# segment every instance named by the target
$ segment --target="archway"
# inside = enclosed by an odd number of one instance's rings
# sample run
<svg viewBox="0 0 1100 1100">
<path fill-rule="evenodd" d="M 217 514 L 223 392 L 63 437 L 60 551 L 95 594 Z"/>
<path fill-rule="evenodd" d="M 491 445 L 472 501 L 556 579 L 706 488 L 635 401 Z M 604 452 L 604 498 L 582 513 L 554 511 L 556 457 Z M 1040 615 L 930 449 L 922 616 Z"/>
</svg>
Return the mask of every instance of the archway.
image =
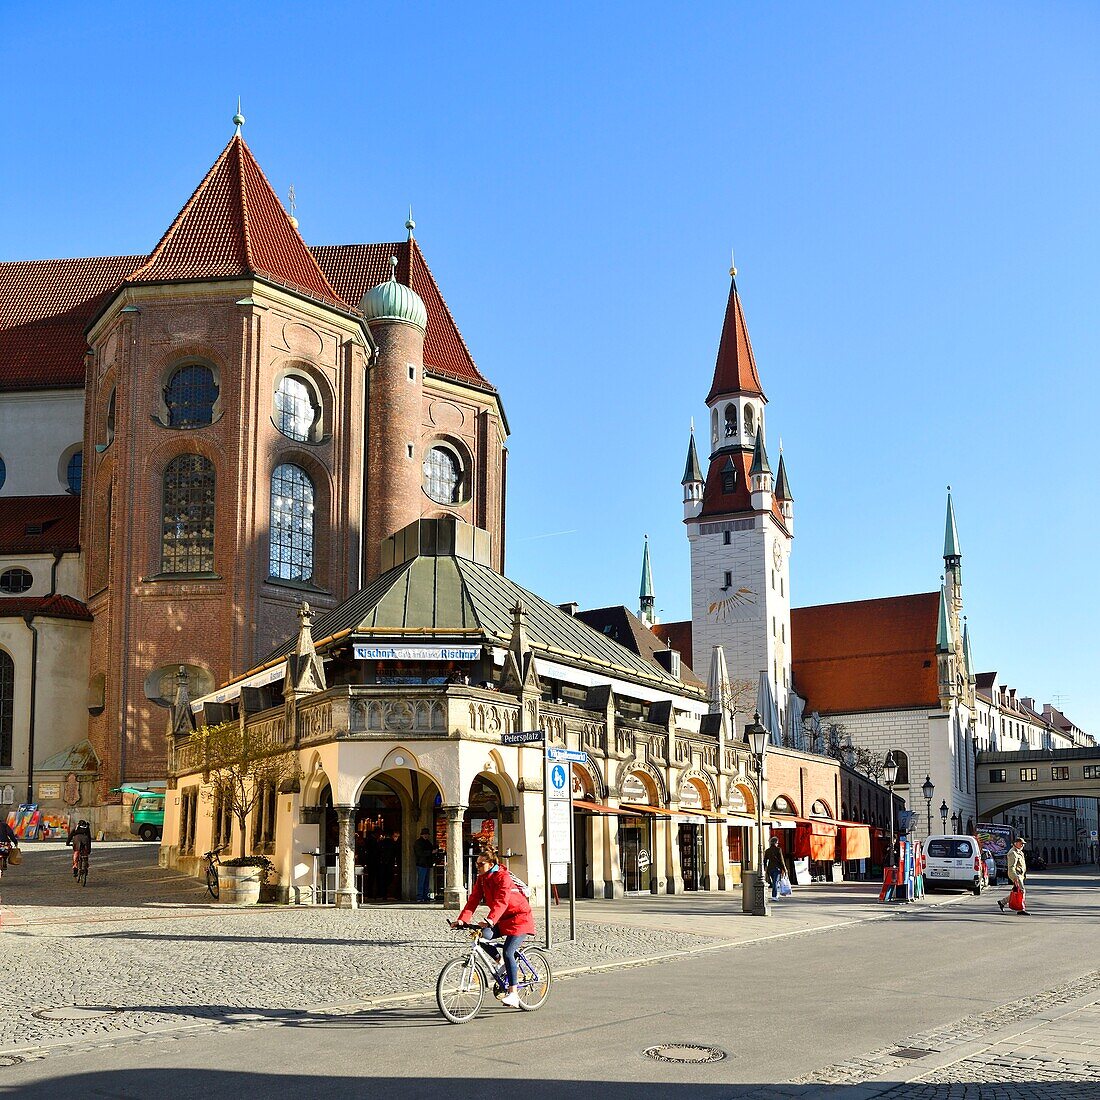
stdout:
<svg viewBox="0 0 1100 1100">
<path fill-rule="evenodd" d="M 706 813 L 713 812 L 713 799 L 708 785 L 702 777 L 688 776 L 682 779 L 678 791 L 678 802 L 687 819 L 680 822 L 677 834 L 680 856 L 681 874 L 685 891 L 695 891 L 703 888 L 706 863 Z"/>
<path fill-rule="evenodd" d="M 482 773 L 475 777 L 471 785 L 463 825 L 464 863 L 467 889 L 471 888 L 476 877 L 474 862 L 479 851 L 490 845 L 500 848 L 503 819 L 503 800 L 497 777 Z"/>
<path fill-rule="evenodd" d="M 627 774 L 620 785 L 620 809 L 629 812 L 632 806 L 643 807 L 626 816 L 619 816 L 618 842 L 621 871 L 624 891 L 629 894 L 649 892 L 651 888 L 653 857 L 655 843 L 654 810 L 659 798 L 657 787 L 652 777 L 645 770 L 635 769 Z"/>
</svg>

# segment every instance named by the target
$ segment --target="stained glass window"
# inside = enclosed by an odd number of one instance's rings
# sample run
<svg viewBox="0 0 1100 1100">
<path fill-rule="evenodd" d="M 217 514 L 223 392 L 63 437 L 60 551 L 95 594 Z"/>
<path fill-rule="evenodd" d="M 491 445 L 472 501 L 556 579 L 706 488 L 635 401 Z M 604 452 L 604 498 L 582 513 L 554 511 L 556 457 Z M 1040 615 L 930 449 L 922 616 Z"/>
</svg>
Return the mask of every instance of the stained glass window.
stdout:
<svg viewBox="0 0 1100 1100">
<path fill-rule="evenodd" d="M 69 491 L 75 495 L 80 495 L 82 487 L 82 477 L 83 455 L 82 450 L 77 450 L 69 459 L 66 472 L 66 477 Z"/>
<path fill-rule="evenodd" d="M 164 474 L 162 542 L 162 573 L 208 573 L 214 571 L 215 477 L 214 465 L 201 455 L 185 454 L 171 460 Z"/>
<path fill-rule="evenodd" d="M 450 451 L 441 447 L 434 447 L 429 452 L 423 466 L 423 486 L 428 496 L 434 501 L 441 504 L 457 503 L 460 499 L 461 477 L 461 468 L 457 457 Z"/>
<path fill-rule="evenodd" d="M 310 387 L 301 379 L 288 374 L 280 382 L 275 395 L 275 419 L 280 432 L 292 439 L 303 441 L 311 439 L 319 413 L 318 404 Z"/>
<path fill-rule="evenodd" d="M 7 653 L 0 651 L 0 767 L 11 767 L 13 754 L 13 714 L 14 692 L 14 662 Z"/>
<path fill-rule="evenodd" d="M 272 475 L 271 490 L 270 576 L 281 579 L 311 581 L 313 574 L 314 522 L 314 485 L 305 470 L 295 464 L 285 463 L 276 467 Z"/>
<path fill-rule="evenodd" d="M 218 397 L 219 389 L 211 369 L 201 364 L 189 364 L 176 370 L 171 377 L 165 391 L 164 397 L 168 412 L 168 426 L 176 428 L 192 428 L 210 424 L 213 418 L 213 407 Z"/>
</svg>

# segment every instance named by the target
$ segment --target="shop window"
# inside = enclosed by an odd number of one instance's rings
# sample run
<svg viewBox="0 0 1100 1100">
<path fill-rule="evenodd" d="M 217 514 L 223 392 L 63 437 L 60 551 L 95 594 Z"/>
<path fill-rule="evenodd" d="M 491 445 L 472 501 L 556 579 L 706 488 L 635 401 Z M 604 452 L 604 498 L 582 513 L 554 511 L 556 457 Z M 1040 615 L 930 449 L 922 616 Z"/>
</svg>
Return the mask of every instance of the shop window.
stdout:
<svg viewBox="0 0 1100 1100">
<path fill-rule="evenodd" d="M 215 515 L 215 471 L 212 463 L 200 454 L 182 454 L 172 460 L 166 468 L 163 481 L 162 544 L 161 572 L 168 574 L 212 573 L 214 569 Z"/>
<path fill-rule="evenodd" d="M 179 848 L 180 854 L 192 854 L 195 849 L 198 801 L 198 788 L 192 785 L 181 795 L 180 820 L 180 841 Z"/>
<path fill-rule="evenodd" d="M 12 767 L 13 751 L 13 714 L 15 673 L 13 660 L 9 654 L 0 649 L 0 767 L 8 768 Z"/>
<path fill-rule="evenodd" d="M 310 582 L 313 576 L 314 556 L 314 523 L 315 489 L 312 481 L 304 469 L 292 463 L 284 463 L 276 467 L 272 474 L 271 489 L 271 528 L 269 566 L 270 576 L 279 579 Z"/>
<path fill-rule="evenodd" d="M 274 845 L 277 801 L 277 793 L 274 783 L 268 782 L 261 785 L 258 791 L 253 809 L 252 826 L 252 849 L 255 853 L 269 850 Z"/>
<path fill-rule="evenodd" d="M 174 370 L 164 391 L 164 400 L 168 415 L 167 425 L 172 428 L 189 429 L 208 425 L 213 422 L 214 407 L 219 395 L 219 387 L 212 370 L 203 364 L 189 364 Z"/>
<path fill-rule="evenodd" d="M 33 586 L 33 576 L 26 568 L 16 567 L 5 570 L 0 575 L 0 592 L 9 595 L 18 595 L 27 591 Z"/>
</svg>

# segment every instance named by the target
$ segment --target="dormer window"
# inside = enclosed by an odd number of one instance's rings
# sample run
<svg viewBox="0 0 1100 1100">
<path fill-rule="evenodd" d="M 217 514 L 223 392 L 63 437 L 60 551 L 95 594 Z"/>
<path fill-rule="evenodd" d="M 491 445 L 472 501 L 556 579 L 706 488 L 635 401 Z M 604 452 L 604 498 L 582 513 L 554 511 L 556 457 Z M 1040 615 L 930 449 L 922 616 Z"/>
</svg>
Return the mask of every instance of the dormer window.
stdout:
<svg viewBox="0 0 1100 1100">
<path fill-rule="evenodd" d="M 731 457 L 725 465 L 721 474 L 722 490 L 723 494 L 731 494 L 735 492 L 737 487 L 737 469 Z"/>
</svg>

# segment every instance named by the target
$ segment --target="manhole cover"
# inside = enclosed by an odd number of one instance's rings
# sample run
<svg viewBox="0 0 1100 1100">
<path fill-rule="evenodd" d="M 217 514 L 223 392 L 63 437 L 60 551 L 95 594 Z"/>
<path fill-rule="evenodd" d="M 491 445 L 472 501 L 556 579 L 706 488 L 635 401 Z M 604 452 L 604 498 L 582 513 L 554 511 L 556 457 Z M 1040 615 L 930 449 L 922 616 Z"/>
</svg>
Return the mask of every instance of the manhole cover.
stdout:
<svg viewBox="0 0 1100 1100">
<path fill-rule="evenodd" d="M 902 1047 L 891 1052 L 891 1056 L 898 1058 L 909 1059 L 914 1060 L 921 1059 L 931 1054 L 936 1052 L 930 1049 L 911 1047 Z"/>
<path fill-rule="evenodd" d="M 82 1021 L 100 1019 L 115 1015 L 122 1011 L 116 1008 L 104 1007 L 60 1006 L 58 1007 L 39 1010 L 32 1014 L 41 1020 L 58 1021 Z"/>
<path fill-rule="evenodd" d="M 726 1058 L 726 1053 L 719 1048 L 692 1044 L 679 1044 L 675 1043 L 655 1046 L 648 1048 L 643 1051 L 644 1056 L 659 1061 L 677 1063 L 689 1063 L 693 1064 L 717 1062 Z"/>
<path fill-rule="evenodd" d="M 20 1056 L 12 1055 L 0 1055 L 0 1068 L 14 1066 L 22 1064 L 23 1060 Z"/>
</svg>

